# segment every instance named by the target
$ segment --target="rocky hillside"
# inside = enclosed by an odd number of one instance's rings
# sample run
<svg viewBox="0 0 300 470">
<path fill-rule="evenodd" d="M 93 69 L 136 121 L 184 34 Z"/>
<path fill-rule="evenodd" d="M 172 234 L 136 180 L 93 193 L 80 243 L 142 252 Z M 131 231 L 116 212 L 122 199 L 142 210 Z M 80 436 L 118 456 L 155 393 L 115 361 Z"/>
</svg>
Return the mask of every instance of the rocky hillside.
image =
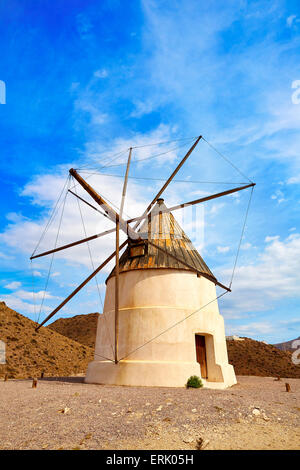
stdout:
<svg viewBox="0 0 300 470">
<path fill-rule="evenodd" d="M 48 328 L 76 341 L 89 347 L 94 348 L 95 346 L 96 331 L 99 314 L 97 313 L 93 313 L 89 314 L 77 315 L 70 318 L 60 318 L 52 323 L 46 328 Z"/>
<path fill-rule="evenodd" d="M 229 361 L 234 367 L 236 375 L 249 375 L 271 377 L 281 377 L 300 378 L 300 366 L 293 365 L 291 358 L 291 352 L 287 351 L 282 351 L 274 346 L 248 338 L 244 338 L 244 341 L 227 340 L 227 346 Z"/>
<path fill-rule="evenodd" d="M 292 345 L 295 340 L 300 340 L 300 335 L 299 337 L 293 340 L 288 341 L 286 342 L 274 344 L 274 346 L 280 349 L 280 350 L 287 351 L 292 351 L 296 350 L 292 348 Z"/>
<path fill-rule="evenodd" d="M 6 372 L 12 378 L 22 378 L 39 376 L 42 371 L 49 376 L 65 376 L 77 373 L 85 372 L 88 364 L 93 358 L 93 350 L 88 347 L 62 335 L 51 329 L 43 327 L 37 332 L 35 332 L 36 323 L 18 313 L 6 306 L 5 302 L 0 302 L 0 339 L 6 343 L 6 365 L 0 364 L 0 375 L 2 378 Z"/>
</svg>

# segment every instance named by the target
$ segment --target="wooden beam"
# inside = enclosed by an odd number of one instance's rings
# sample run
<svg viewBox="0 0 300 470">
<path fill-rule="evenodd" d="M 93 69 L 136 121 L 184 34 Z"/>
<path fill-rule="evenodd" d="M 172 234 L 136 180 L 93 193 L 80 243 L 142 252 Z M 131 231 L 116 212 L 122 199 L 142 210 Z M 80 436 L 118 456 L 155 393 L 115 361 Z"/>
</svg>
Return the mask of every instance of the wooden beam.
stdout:
<svg viewBox="0 0 300 470">
<path fill-rule="evenodd" d="M 119 215 L 96 191 L 79 175 L 75 169 L 70 169 L 69 172 L 78 182 L 102 208 L 108 216 L 114 223 L 119 219 L 120 224 L 120 228 L 132 239 L 139 239 L 139 236 Z"/>
<path fill-rule="evenodd" d="M 122 193 L 122 197 L 120 209 L 120 217 L 122 218 L 123 211 L 126 193 L 128 181 L 128 177 L 130 164 L 132 152 L 132 148 L 130 146 L 126 170 L 124 181 L 123 189 Z"/>
<path fill-rule="evenodd" d="M 60 305 L 48 315 L 46 319 L 35 329 L 37 331 L 42 326 L 59 311 L 62 307 L 78 293 L 99 271 L 112 259 L 113 259 L 116 254 L 115 250 L 104 262 L 77 287 Z M 118 248 L 121 249 L 127 245 L 128 241 L 127 239 L 124 243 Z"/>
<path fill-rule="evenodd" d="M 190 269 L 194 271 L 198 274 L 208 279 L 215 284 L 228 291 L 231 292 L 231 289 L 229 288 L 217 281 L 217 279 L 203 272 L 196 269 L 196 268 L 189 264 L 172 254 L 167 250 L 166 250 L 155 244 L 149 241 L 149 238 L 146 242 L 169 256 Z"/>
<path fill-rule="evenodd" d="M 256 185 L 256 183 L 252 183 L 241 187 L 235 188 L 225 191 L 208 196 L 191 201 L 174 206 L 169 208 L 163 209 L 160 210 L 161 213 L 167 213 L 172 212 L 179 209 L 210 200 L 217 198 L 243 190 Z M 145 219 L 149 216 L 148 215 L 144 215 L 139 217 L 129 219 L 125 222 L 128 224 L 135 221 L 140 221 Z"/>
<path fill-rule="evenodd" d="M 153 205 L 161 195 L 170 183 L 174 177 L 178 172 L 187 159 L 195 148 L 202 137 L 203 136 L 199 136 L 178 165 L 160 190 L 156 195 L 152 201 L 148 206 L 143 215 L 144 216 L 146 216 Z M 141 222 L 137 222 L 134 227 L 135 230 Z"/>
<path fill-rule="evenodd" d="M 197 199 L 192 201 L 177 205 L 167 209 L 167 210 L 163 212 L 170 212 L 176 210 L 196 204 L 210 200 L 217 198 L 237 192 L 254 186 L 257 184 L 253 183 L 246 185 L 241 187 L 235 188 L 225 191 L 208 196 Z"/>
<path fill-rule="evenodd" d="M 115 364 L 119 363 L 118 362 L 118 351 L 119 329 L 119 220 L 117 220 L 116 223 L 116 257 L 115 278 Z"/>
<path fill-rule="evenodd" d="M 30 259 L 33 259 L 51 254 L 62 250 L 65 249 L 90 241 L 103 236 L 107 234 L 115 232 L 115 228 L 108 230 L 101 233 L 97 234 L 91 236 L 71 243 L 64 245 L 48 251 L 40 253 L 36 255 L 30 257 Z"/>
</svg>

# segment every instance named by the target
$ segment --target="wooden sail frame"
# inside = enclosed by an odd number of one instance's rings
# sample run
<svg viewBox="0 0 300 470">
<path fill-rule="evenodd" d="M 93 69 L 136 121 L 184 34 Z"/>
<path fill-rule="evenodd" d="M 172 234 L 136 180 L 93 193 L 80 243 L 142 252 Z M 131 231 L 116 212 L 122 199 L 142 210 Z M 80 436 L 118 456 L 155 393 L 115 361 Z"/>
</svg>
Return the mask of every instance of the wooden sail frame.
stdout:
<svg viewBox="0 0 300 470">
<path fill-rule="evenodd" d="M 123 219 L 123 212 L 128 180 L 129 171 L 132 153 L 132 148 L 129 149 L 129 153 L 123 187 L 121 204 L 119 213 L 113 209 L 107 201 L 94 190 L 75 169 L 71 168 L 69 171 L 70 175 L 76 180 L 94 200 L 100 207 L 102 211 L 75 193 L 70 190 L 68 191 L 102 215 L 108 218 L 115 224 L 114 228 L 56 248 L 36 255 L 32 255 L 29 259 L 33 259 L 70 248 L 103 236 L 109 233 L 116 232 L 116 244 L 115 251 L 92 273 L 57 307 L 37 326 L 36 331 L 47 322 L 95 276 L 102 270 L 105 265 L 115 257 L 116 261 L 115 274 L 115 340 L 114 361 L 116 365 L 119 361 L 118 353 L 119 333 L 119 253 L 121 249 L 125 247 L 130 240 L 140 240 L 139 234 L 136 230 L 142 221 L 151 215 L 151 211 L 154 205 L 163 193 L 198 144 L 203 136 L 199 136 L 182 159 L 170 176 L 147 207 L 142 216 L 133 218 L 126 220 Z M 164 209 L 162 212 L 170 213 L 176 210 L 234 193 L 255 186 L 255 182 L 249 184 L 227 190 L 168 208 Z M 145 242 L 166 254 L 195 272 L 199 275 L 207 278 L 230 293 L 231 289 L 222 284 L 217 280 L 198 270 L 181 259 L 149 240 Z M 119 246 L 119 233 L 120 229 L 128 235 L 128 239 Z M 136 222 L 133 228 L 128 224 Z"/>
</svg>

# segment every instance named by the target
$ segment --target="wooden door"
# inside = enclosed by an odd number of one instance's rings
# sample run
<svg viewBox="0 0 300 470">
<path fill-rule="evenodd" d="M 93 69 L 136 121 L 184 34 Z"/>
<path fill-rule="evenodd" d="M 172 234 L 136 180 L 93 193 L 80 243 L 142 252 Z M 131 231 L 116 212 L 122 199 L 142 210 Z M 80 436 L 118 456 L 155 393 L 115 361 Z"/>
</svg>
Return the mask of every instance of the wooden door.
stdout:
<svg viewBox="0 0 300 470">
<path fill-rule="evenodd" d="M 205 336 L 196 334 L 195 336 L 196 346 L 196 353 L 197 361 L 200 365 L 201 373 L 201 377 L 205 379 L 209 378 L 208 377 L 207 370 L 206 351 Z"/>
</svg>

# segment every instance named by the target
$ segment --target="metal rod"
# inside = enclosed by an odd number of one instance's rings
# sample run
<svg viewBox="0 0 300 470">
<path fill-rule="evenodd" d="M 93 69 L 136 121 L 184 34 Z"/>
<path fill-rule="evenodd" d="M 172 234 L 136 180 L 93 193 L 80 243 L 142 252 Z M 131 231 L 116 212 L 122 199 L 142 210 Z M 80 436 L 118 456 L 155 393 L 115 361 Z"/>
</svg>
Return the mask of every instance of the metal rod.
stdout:
<svg viewBox="0 0 300 470">
<path fill-rule="evenodd" d="M 126 193 L 128 181 L 128 177 L 130 164 L 132 152 L 132 147 L 130 147 L 126 170 L 124 181 L 122 196 L 121 204 L 120 208 L 120 212 L 119 214 L 122 219 L 122 217 L 123 211 Z"/>
<path fill-rule="evenodd" d="M 202 137 L 203 136 L 199 136 L 189 150 L 168 179 L 160 190 L 149 205 L 148 206 L 143 215 L 146 216 L 153 205 L 164 191 L 177 173 L 182 166 L 190 155 Z M 135 230 L 138 226 L 140 222 L 137 222 L 134 227 Z"/>
<path fill-rule="evenodd" d="M 74 169 L 70 169 L 69 172 L 78 182 L 103 209 L 108 216 L 114 223 L 118 220 L 120 221 L 120 228 L 132 239 L 139 239 L 139 235 L 121 218 L 120 218 L 118 213 L 94 190 Z"/>
<path fill-rule="evenodd" d="M 103 236 L 107 234 L 115 232 L 115 228 L 108 230 L 98 234 L 93 235 L 89 237 L 76 241 L 66 245 L 61 246 L 56 248 L 30 257 L 30 259 L 34 259 L 40 257 L 66 249 L 80 244 L 86 242 L 90 241 Z"/>
<path fill-rule="evenodd" d="M 72 298 L 94 277 L 116 254 L 115 250 L 104 262 L 77 287 L 60 305 L 52 311 L 52 313 L 48 315 L 46 319 L 35 329 L 37 331 L 42 326 L 51 318 Z M 128 239 L 127 241 L 123 242 L 119 249 L 121 249 L 128 243 Z"/>
<path fill-rule="evenodd" d="M 189 264 L 172 254 L 168 251 L 153 243 L 148 240 L 147 239 L 147 243 L 151 245 L 169 256 L 194 271 L 198 274 L 208 279 L 215 284 L 230 292 L 231 292 L 231 289 L 218 282 L 217 279 L 201 271 Z"/>
<path fill-rule="evenodd" d="M 118 362 L 118 351 L 119 329 L 119 220 L 117 220 L 116 223 L 116 257 L 115 278 L 115 364 L 119 363 Z"/>
</svg>

